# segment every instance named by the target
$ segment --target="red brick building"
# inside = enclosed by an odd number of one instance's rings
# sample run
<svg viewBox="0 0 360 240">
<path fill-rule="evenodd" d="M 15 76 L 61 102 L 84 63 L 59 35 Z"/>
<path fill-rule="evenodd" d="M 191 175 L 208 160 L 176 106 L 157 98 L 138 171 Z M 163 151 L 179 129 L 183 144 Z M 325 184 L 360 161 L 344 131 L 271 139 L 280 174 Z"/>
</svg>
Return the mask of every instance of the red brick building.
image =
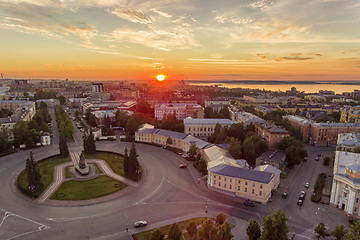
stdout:
<svg viewBox="0 0 360 240">
<path fill-rule="evenodd" d="M 285 137 L 290 136 L 290 133 L 286 130 L 282 128 L 268 122 L 263 123 L 255 124 L 256 131 L 259 137 L 265 141 L 270 149 L 274 149 L 276 148 L 276 144 L 280 141 Z"/>
</svg>

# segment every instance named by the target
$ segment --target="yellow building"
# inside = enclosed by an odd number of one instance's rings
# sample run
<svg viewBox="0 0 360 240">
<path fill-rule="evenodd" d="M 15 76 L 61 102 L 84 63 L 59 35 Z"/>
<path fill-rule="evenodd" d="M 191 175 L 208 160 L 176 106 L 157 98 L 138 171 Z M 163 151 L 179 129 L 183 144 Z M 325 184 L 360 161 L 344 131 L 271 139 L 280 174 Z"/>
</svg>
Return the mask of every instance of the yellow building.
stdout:
<svg viewBox="0 0 360 240">
<path fill-rule="evenodd" d="M 360 106 L 353 106 L 355 107 L 346 108 L 342 108 L 341 110 L 341 114 L 340 121 L 344 122 L 355 123 L 359 123 L 360 125 Z"/>
</svg>

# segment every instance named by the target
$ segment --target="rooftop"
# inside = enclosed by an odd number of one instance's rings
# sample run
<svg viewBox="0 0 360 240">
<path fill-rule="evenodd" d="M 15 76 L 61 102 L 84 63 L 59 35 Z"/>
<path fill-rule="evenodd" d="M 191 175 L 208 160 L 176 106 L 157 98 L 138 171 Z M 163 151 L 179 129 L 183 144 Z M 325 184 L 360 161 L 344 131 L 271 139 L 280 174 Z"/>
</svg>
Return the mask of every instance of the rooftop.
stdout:
<svg viewBox="0 0 360 240">
<path fill-rule="evenodd" d="M 184 119 L 184 124 L 186 125 L 197 124 L 195 125 L 202 124 L 206 124 L 213 125 L 218 123 L 222 125 L 230 125 L 236 123 L 238 123 L 237 122 L 227 119 L 201 119 L 197 118 L 195 119 L 191 118 L 188 118 Z"/>
<path fill-rule="evenodd" d="M 184 139 L 187 135 L 188 137 L 188 134 L 176 132 L 162 129 L 157 129 L 159 130 L 155 132 L 155 135 L 157 135 L 169 137 L 176 139 Z"/>
<path fill-rule="evenodd" d="M 272 133 L 289 133 L 288 131 L 282 128 L 268 122 L 263 123 L 257 124 L 259 125 L 264 129 L 266 129 Z"/>
<path fill-rule="evenodd" d="M 351 147 L 360 147 L 360 133 L 340 133 L 342 134 L 338 134 L 338 138 L 337 143 L 339 145 Z"/>
</svg>

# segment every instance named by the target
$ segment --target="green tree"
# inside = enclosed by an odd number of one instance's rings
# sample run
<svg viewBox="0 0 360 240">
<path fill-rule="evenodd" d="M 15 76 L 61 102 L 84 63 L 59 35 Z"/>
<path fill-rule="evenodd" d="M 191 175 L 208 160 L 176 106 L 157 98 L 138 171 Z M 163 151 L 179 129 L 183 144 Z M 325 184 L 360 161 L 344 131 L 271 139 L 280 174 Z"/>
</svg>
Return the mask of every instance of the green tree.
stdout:
<svg viewBox="0 0 360 240">
<path fill-rule="evenodd" d="M 10 151 L 11 147 L 11 145 L 8 140 L 8 129 L 5 127 L 3 127 L 1 131 L 0 129 L 0 153 L 5 153 Z"/>
<path fill-rule="evenodd" d="M 164 240 L 164 234 L 159 230 L 161 229 L 157 228 L 156 229 L 152 231 L 151 240 Z"/>
<path fill-rule="evenodd" d="M 225 106 L 220 110 L 219 114 L 219 118 L 229 119 L 230 117 L 230 113 L 228 107 L 229 106 Z"/>
<path fill-rule="evenodd" d="M 67 157 L 69 155 L 68 146 L 66 141 L 63 135 L 61 134 L 60 133 L 59 141 L 59 145 L 60 155 L 63 157 Z"/>
<path fill-rule="evenodd" d="M 192 238 L 193 240 L 196 235 L 197 231 L 197 227 L 195 222 L 190 222 L 186 228 L 186 230 L 191 238 Z"/>
<path fill-rule="evenodd" d="M 216 216 L 216 220 L 215 221 L 217 225 L 221 225 L 226 221 L 227 217 L 224 213 L 221 213 Z"/>
<path fill-rule="evenodd" d="M 204 240 L 212 240 L 217 238 L 217 230 L 215 225 L 211 219 L 204 219 L 202 223 L 202 228 L 198 231 L 199 239 Z"/>
<path fill-rule="evenodd" d="M 344 239 L 347 240 L 359 240 L 360 238 L 360 220 L 356 220 L 358 221 L 353 222 L 353 224 L 351 225 L 349 230 Z"/>
<path fill-rule="evenodd" d="M 344 226 L 344 225 L 340 224 L 342 225 L 337 225 L 334 230 L 329 234 L 334 237 L 338 240 L 343 240 L 346 235 L 347 231 Z"/>
<path fill-rule="evenodd" d="M 281 209 L 277 209 L 274 213 L 268 216 L 264 217 L 263 216 L 262 223 L 263 228 L 260 240 L 286 240 L 288 239 L 287 235 L 289 231 L 288 228 L 287 223 L 288 219 L 285 214 Z"/>
<path fill-rule="evenodd" d="M 195 144 L 192 144 L 190 147 L 189 152 L 188 150 L 189 160 L 193 161 L 194 159 L 195 161 L 195 157 L 198 151 L 198 149 Z"/>
<path fill-rule="evenodd" d="M 129 156 L 128 169 L 128 175 L 126 176 L 135 181 L 139 179 L 140 175 L 140 168 L 139 163 L 137 159 L 138 156 L 136 151 L 135 144 L 133 143 L 130 150 Z"/>
<path fill-rule="evenodd" d="M 94 114 L 90 113 L 89 117 L 87 121 L 88 124 L 92 127 L 97 127 L 96 118 Z"/>
<path fill-rule="evenodd" d="M 208 171 L 207 170 L 207 163 L 206 161 L 202 156 L 198 162 L 197 169 L 202 175 L 203 176 L 207 175 Z"/>
<path fill-rule="evenodd" d="M 168 239 L 171 240 L 180 240 L 182 236 L 182 232 L 178 223 L 177 224 L 176 222 L 172 224 L 169 229 Z"/>
<path fill-rule="evenodd" d="M 172 145 L 173 143 L 173 141 L 170 136 L 169 136 L 166 141 L 166 145 Z"/>
<path fill-rule="evenodd" d="M 316 227 L 314 230 L 318 239 L 319 239 L 321 238 L 319 237 L 324 238 L 329 235 L 328 234 L 326 231 L 326 228 L 324 223 L 322 222 L 320 222 Z"/>
<path fill-rule="evenodd" d="M 27 157 L 25 169 L 27 178 L 28 188 L 32 195 L 37 194 L 40 190 L 42 186 L 40 171 L 36 161 L 34 161 L 34 156 L 32 151 L 30 151 L 30 155 L 28 159 Z"/>
<path fill-rule="evenodd" d="M 249 240 L 258 240 L 261 236 L 261 229 L 259 223 L 255 220 L 251 220 L 248 225 L 246 229 L 246 232 L 249 238 Z"/>
<path fill-rule="evenodd" d="M 124 158 L 123 165 L 124 173 L 127 177 L 129 174 L 129 162 L 128 149 L 126 148 L 125 147 Z"/>
<path fill-rule="evenodd" d="M 137 130 L 138 126 L 137 122 L 136 121 L 132 116 L 127 122 L 126 125 L 126 136 L 130 139 L 132 139 L 136 130 Z"/>
<path fill-rule="evenodd" d="M 228 220 L 227 219 L 224 223 L 218 226 L 217 235 L 218 238 L 216 239 L 223 240 L 231 240 L 233 238 L 233 234 L 231 233 L 232 227 Z"/>
<path fill-rule="evenodd" d="M 242 155 L 241 149 L 241 145 L 240 141 L 233 137 L 231 137 L 230 142 L 229 152 L 233 158 L 238 159 L 240 159 Z"/>
<path fill-rule="evenodd" d="M 96 145 L 92 131 L 91 130 L 90 134 L 86 135 L 83 140 L 83 145 L 85 155 L 86 154 L 92 154 L 96 153 Z"/>
</svg>

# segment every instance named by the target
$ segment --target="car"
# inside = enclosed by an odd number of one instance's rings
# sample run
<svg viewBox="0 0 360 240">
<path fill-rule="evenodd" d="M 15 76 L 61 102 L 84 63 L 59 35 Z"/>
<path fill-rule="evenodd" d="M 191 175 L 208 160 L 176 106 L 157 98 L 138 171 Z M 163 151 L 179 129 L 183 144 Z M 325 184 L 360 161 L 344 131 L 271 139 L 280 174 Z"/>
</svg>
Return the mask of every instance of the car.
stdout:
<svg viewBox="0 0 360 240">
<path fill-rule="evenodd" d="M 86 130 L 84 128 L 80 128 L 80 131 L 83 132 Z"/>
<path fill-rule="evenodd" d="M 303 161 L 306 162 L 307 162 L 307 157 L 304 157 Z"/>
<path fill-rule="evenodd" d="M 244 205 L 251 207 L 254 207 L 254 204 L 251 200 L 247 199 L 244 203 Z"/>
<path fill-rule="evenodd" d="M 303 191 L 302 191 L 299 197 L 299 200 L 304 200 L 305 199 L 306 193 Z"/>
<path fill-rule="evenodd" d="M 181 164 L 180 163 L 179 168 L 187 168 L 187 164 Z"/>
<path fill-rule="evenodd" d="M 316 156 L 321 157 L 323 155 L 320 153 Z"/>
<path fill-rule="evenodd" d="M 307 181 L 305 184 L 306 189 L 307 188 L 311 187 L 310 186 L 310 185 Z"/>
<path fill-rule="evenodd" d="M 297 205 L 302 206 L 303 204 L 303 200 L 299 199 L 297 203 Z"/>
<path fill-rule="evenodd" d="M 282 195 L 282 198 L 287 198 L 287 193 L 285 191 Z"/>
<path fill-rule="evenodd" d="M 138 227 L 147 226 L 147 221 L 141 220 L 142 221 L 138 221 L 134 223 L 134 227 Z"/>
<path fill-rule="evenodd" d="M 319 161 L 319 159 L 321 158 L 317 157 L 316 156 L 315 161 Z"/>
</svg>

